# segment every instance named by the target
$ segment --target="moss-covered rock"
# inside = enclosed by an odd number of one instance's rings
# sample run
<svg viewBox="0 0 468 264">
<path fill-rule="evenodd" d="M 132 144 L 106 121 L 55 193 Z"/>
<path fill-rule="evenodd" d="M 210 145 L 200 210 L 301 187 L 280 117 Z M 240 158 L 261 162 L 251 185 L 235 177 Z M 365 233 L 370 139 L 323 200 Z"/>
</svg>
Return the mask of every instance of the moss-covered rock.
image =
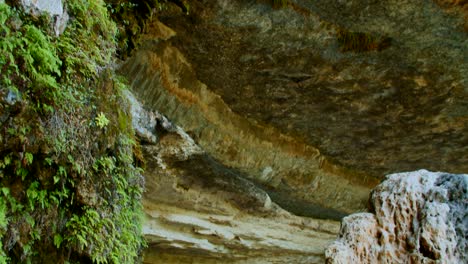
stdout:
<svg viewBox="0 0 468 264">
<path fill-rule="evenodd" d="M 19 4 L 0 2 L 0 67 L 2 74 L 0 82 L 0 206 L 0 263 L 42 263 L 59 262 L 135 263 L 144 242 L 141 233 L 140 218 L 142 214 L 141 201 L 143 182 L 140 170 L 133 160 L 133 150 L 137 148 L 127 104 L 121 93 L 126 87 L 123 81 L 115 75 L 110 67 L 116 48 L 115 38 L 117 31 L 115 23 L 109 18 L 107 9 L 103 1 L 69 0 L 66 5 L 71 18 L 65 31 L 58 38 L 50 28 L 50 18 L 47 14 L 37 17 L 29 15 Z"/>
</svg>

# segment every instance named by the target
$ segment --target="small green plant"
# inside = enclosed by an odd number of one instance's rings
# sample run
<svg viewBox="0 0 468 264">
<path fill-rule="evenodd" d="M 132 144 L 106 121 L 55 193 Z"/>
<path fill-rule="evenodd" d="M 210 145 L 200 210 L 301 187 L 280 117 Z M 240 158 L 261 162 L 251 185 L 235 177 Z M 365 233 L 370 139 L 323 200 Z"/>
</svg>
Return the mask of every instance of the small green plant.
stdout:
<svg viewBox="0 0 468 264">
<path fill-rule="evenodd" d="M 104 113 L 100 112 L 95 119 L 96 123 L 97 126 L 102 129 L 102 128 L 106 127 L 109 123 L 110 122 L 107 118 Z"/>
<path fill-rule="evenodd" d="M 32 154 L 28 152 L 26 152 L 24 156 L 24 161 L 25 165 L 31 165 L 33 161 L 33 154 Z"/>
<path fill-rule="evenodd" d="M 7 205 L 1 194 L 0 195 L 0 243 L 0 264 L 7 263 L 7 257 L 4 251 L 3 252 L 3 247 L 1 238 L 3 237 L 8 225 L 8 218 L 6 217 L 7 211 Z"/>
<path fill-rule="evenodd" d="M 135 263 L 144 243 L 139 222 L 142 214 L 141 201 L 142 187 L 141 172 L 133 159 L 133 151 L 136 147 L 126 105 L 120 91 L 126 85 L 115 80 L 110 65 L 116 50 L 117 25 L 110 19 L 103 0 L 66 0 L 67 10 L 71 18 L 64 33 L 60 37 L 52 36 L 49 19 L 30 16 L 12 1 L 0 1 L 0 113 L 5 114 L 9 122 L 0 121 L 0 263 L 48 263 L 52 261 L 76 263 L 82 259 L 90 259 L 97 263 Z M 107 87 L 96 85 L 104 72 L 111 72 Z M 16 96 L 14 103 L 6 102 L 5 95 L 10 93 Z M 95 126 L 85 125 L 96 111 L 100 113 L 93 119 Z M 53 254 L 44 253 L 44 249 L 51 250 L 57 248 Z M 92 197 L 86 197 L 89 192 Z"/>
<path fill-rule="evenodd" d="M 63 241 L 63 237 L 59 234 L 55 234 L 57 235 L 54 235 L 54 244 L 58 250 L 59 247 L 60 249 L 60 245 L 61 245 Z"/>
</svg>

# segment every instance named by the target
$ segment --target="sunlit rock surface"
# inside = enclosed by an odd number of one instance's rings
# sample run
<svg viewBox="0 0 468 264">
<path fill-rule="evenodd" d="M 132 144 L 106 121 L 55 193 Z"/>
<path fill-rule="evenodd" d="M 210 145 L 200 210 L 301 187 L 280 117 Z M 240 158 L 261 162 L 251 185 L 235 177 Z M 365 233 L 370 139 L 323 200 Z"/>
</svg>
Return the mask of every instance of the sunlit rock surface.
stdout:
<svg viewBox="0 0 468 264">
<path fill-rule="evenodd" d="M 389 175 L 385 181 L 372 191 L 371 202 L 374 212 L 354 214 L 344 218 L 340 232 L 340 238 L 326 250 L 327 263 L 434 263 L 468 263 L 468 241 L 466 236 L 468 232 L 468 174 L 460 174 L 436 173 L 423 170 L 414 172 L 402 173 Z"/>
<path fill-rule="evenodd" d="M 144 203 L 146 218 L 143 230 L 149 246 L 144 255 L 144 263 L 323 263 L 325 247 L 335 239 L 340 224 L 334 221 L 297 217 L 285 211 L 272 202 L 268 194 L 244 178 L 242 174 L 221 164 L 208 155 L 185 133 L 178 127 L 174 126 L 163 116 L 157 112 L 145 111 L 132 95 L 128 94 L 132 107 L 133 121 L 139 134 L 147 138 L 149 133 L 158 134 L 158 142 L 144 141 L 143 150 L 147 163 L 144 175 L 146 180 L 146 191 L 144 197 Z M 139 125 L 148 118 L 153 121 L 143 127 Z"/>
<path fill-rule="evenodd" d="M 63 11 L 64 11 L 62 0 L 21 0 L 21 4 L 29 11 L 32 12 L 45 12 L 52 16 L 59 16 L 63 15 Z"/>
</svg>

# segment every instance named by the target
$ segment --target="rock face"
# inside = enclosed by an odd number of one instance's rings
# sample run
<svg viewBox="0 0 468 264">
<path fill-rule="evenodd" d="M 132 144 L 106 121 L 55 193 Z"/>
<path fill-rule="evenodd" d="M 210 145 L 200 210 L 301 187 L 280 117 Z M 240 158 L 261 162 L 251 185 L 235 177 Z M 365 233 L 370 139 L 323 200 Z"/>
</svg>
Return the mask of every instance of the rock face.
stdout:
<svg viewBox="0 0 468 264">
<path fill-rule="evenodd" d="M 21 4 L 26 11 L 31 14 L 36 16 L 45 13 L 49 14 L 54 20 L 53 25 L 52 25 L 55 33 L 58 37 L 64 31 L 69 18 L 68 14 L 65 10 L 63 5 L 62 0 L 21 0 Z"/>
<path fill-rule="evenodd" d="M 143 230 L 149 245 L 144 255 L 144 263 L 303 263 L 324 263 L 324 249 L 334 238 L 339 226 L 338 222 L 327 220 L 318 220 L 294 216 L 282 209 L 272 201 L 267 193 L 244 178 L 242 174 L 219 163 L 202 150 L 189 136 L 159 113 L 144 110 L 135 98 L 128 94 L 132 107 L 133 123 L 142 139 L 158 138 L 157 142 L 149 140 L 143 142 L 143 153 L 147 162 L 144 175 L 146 180 L 146 192 L 144 196 L 144 203 L 146 218 Z"/>
<path fill-rule="evenodd" d="M 143 37 L 145 41 L 135 54 L 123 64 L 122 71 L 132 82 L 132 87 L 137 97 L 150 109 L 158 109 L 188 132 L 204 150 L 227 166 L 235 168 L 254 181 L 264 186 L 273 199 L 288 209 L 300 215 L 316 215 L 316 209 L 322 207 L 329 208 L 329 213 L 339 217 L 344 212 L 349 212 L 365 206 L 366 198 L 371 186 L 376 184 L 372 178 L 358 178 L 347 175 L 343 169 L 333 164 L 315 148 L 304 143 L 299 140 L 281 133 L 273 127 L 256 123 L 233 112 L 220 96 L 210 91 L 206 85 L 198 81 L 194 70 L 180 51 L 169 43 L 175 32 L 156 21 L 151 27 L 150 34 Z"/>
<path fill-rule="evenodd" d="M 173 5 L 156 20 L 148 24 L 140 46 L 124 63 L 121 72 L 129 78 L 136 96 L 149 108 L 158 110 L 183 129 L 208 153 L 223 164 L 240 171 L 267 191 L 273 201 L 295 214 L 313 216 L 317 207 L 341 216 L 365 208 L 369 191 L 387 174 L 421 168 L 459 173 L 467 171 L 468 99 L 468 63 L 466 51 L 467 38 L 461 22 L 430 1 L 394 1 L 370 4 L 366 1 L 330 4 L 326 1 L 289 1 L 287 8 L 275 9 L 265 1 L 193 1 L 189 16 Z"/>
<path fill-rule="evenodd" d="M 30 12 L 46 12 L 53 16 L 55 15 L 59 16 L 63 15 L 64 10 L 63 7 L 62 0 L 22 0 L 21 3 L 25 8 L 30 10 Z"/>
<path fill-rule="evenodd" d="M 143 154 L 148 162 L 146 170 L 147 186 L 145 205 L 148 220 L 145 229 L 150 245 L 145 261 L 152 263 L 162 260 L 169 262 L 265 262 L 294 263 L 324 261 L 320 253 L 332 234 L 336 223 L 317 219 L 337 219 L 367 207 L 369 193 L 386 174 L 423 168 L 460 173 L 468 170 L 468 77 L 467 37 L 462 19 L 453 10 L 458 4 L 444 9 L 430 0 L 402 1 L 367 1 L 289 0 L 285 8 L 274 8 L 270 1 L 256 0 L 190 0 L 189 16 L 176 5 L 168 4 L 164 12 L 146 24 L 139 46 L 121 65 L 119 72 L 129 78 L 134 95 L 150 113 L 139 112 L 144 118 L 134 124 L 143 144 Z M 379 237 L 383 232 L 345 222 L 345 228 L 360 230 L 357 240 L 386 239 L 396 243 L 396 255 L 389 254 L 391 261 L 405 257 L 400 248 L 422 248 L 421 258 L 439 257 L 425 233 L 416 233 L 418 240 L 395 242 L 399 234 Z M 376 216 L 365 214 L 346 219 L 361 219 L 370 226 L 382 225 Z M 419 229 L 434 224 L 429 216 L 427 222 L 413 224 Z M 381 254 L 376 249 L 369 251 L 362 245 L 369 258 Z M 447 237 L 452 234 L 447 223 Z"/>
<path fill-rule="evenodd" d="M 171 45 L 177 47 L 193 67 L 198 79 L 222 99 L 233 112 L 251 121 L 272 126 L 281 132 L 319 150 L 322 155 L 334 163 L 363 173 L 356 178 L 367 176 L 380 179 L 390 173 L 425 168 L 436 171 L 466 172 L 468 168 L 468 150 L 465 143 L 468 135 L 468 50 L 468 39 L 463 27 L 463 20 L 458 16 L 450 16 L 431 0 L 405 1 L 358 1 L 298 0 L 290 1 L 287 8 L 275 9 L 263 1 L 219 1 L 200 1 L 193 8 L 193 15 L 189 17 L 175 13 L 160 17 L 161 21 L 178 33 L 171 39 Z M 298 172 L 303 178 L 308 174 Z"/>
<path fill-rule="evenodd" d="M 435 173 L 424 170 L 388 175 L 387 180 L 374 189 L 371 198 L 373 212 L 356 214 L 344 218 L 340 232 L 340 238 L 331 245 L 326 251 L 327 263 L 468 263 L 468 241 L 466 237 L 468 230 L 468 174 L 459 174 Z"/>
</svg>

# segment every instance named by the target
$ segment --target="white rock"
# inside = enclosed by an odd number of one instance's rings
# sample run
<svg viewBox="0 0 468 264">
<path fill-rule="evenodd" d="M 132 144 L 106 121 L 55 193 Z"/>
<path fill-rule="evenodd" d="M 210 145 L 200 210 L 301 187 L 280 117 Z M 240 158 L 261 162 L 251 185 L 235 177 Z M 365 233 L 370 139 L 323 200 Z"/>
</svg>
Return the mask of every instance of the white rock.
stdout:
<svg viewBox="0 0 468 264">
<path fill-rule="evenodd" d="M 388 175 L 386 181 L 375 188 L 370 198 L 374 209 L 374 214 L 366 213 L 352 215 L 344 218 L 342 224 L 339 239 L 327 248 L 326 253 L 327 263 L 468 263 L 468 244 L 466 237 L 468 226 L 468 174 L 458 174 L 436 173 L 423 170 L 413 172 Z"/>
<path fill-rule="evenodd" d="M 130 104 L 130 110 L 132 117 L 132 125 L 140 139 L 154 144 L 157 140 L 157 136 L 155 132 L 157 122 L 155 113 L 144 110 L 140 102 L 136 100 L 132 93 L 128 91 L 124 91 L 124 95 Z"/>
<path fill-rule="evenodd" d="M 53 16 L 54 15 L 62 15 L 63 13 L 63 5 L 61 0 L 22 0 L 22 5 L 25 7 L 34 8 L 41 12 L 46 12 Z"/>
<path fill-rule="evenodd" d="M 21 4 L 28 13 L 35 16 L 40 15 L 44 13 L 48 13 L 54 20 L 53 28 L 57 36 L 61 34 L 64 30 L 69 19 L 68 13 L 65 10 L 63 5 L 62 0 L 21 0 Z"/>
<path fill-rule="evenodd" d="M 142 144 L 142 151 L 145 155 L 146 167 L 144 172 L 146 189 L 142 200 L 146 215 L 143 227 L 143 232 L 149 247 L 143 254 L 145 263 L 243 263 L 247 264 L 258 263 L 323 263 L 325 247 L 334 239 L 339 229 L 339 222 L 295 216 L 280 208 L 269 196 L 266 192 L 231 169 L 222 165 L 212 158 L 185 132 L 156 111 L 147 111 L 130 92 L 126 92 L 132 118 L 132 124 L 141 140 L 145 140 L 147 144 Z M 271 173 L 272 167 L 265 167 L 265 175 Z M 160 137 L 149 143 L 151 137 L 156 138 L 156 132 L 160 133 Z"/>
</svg>

